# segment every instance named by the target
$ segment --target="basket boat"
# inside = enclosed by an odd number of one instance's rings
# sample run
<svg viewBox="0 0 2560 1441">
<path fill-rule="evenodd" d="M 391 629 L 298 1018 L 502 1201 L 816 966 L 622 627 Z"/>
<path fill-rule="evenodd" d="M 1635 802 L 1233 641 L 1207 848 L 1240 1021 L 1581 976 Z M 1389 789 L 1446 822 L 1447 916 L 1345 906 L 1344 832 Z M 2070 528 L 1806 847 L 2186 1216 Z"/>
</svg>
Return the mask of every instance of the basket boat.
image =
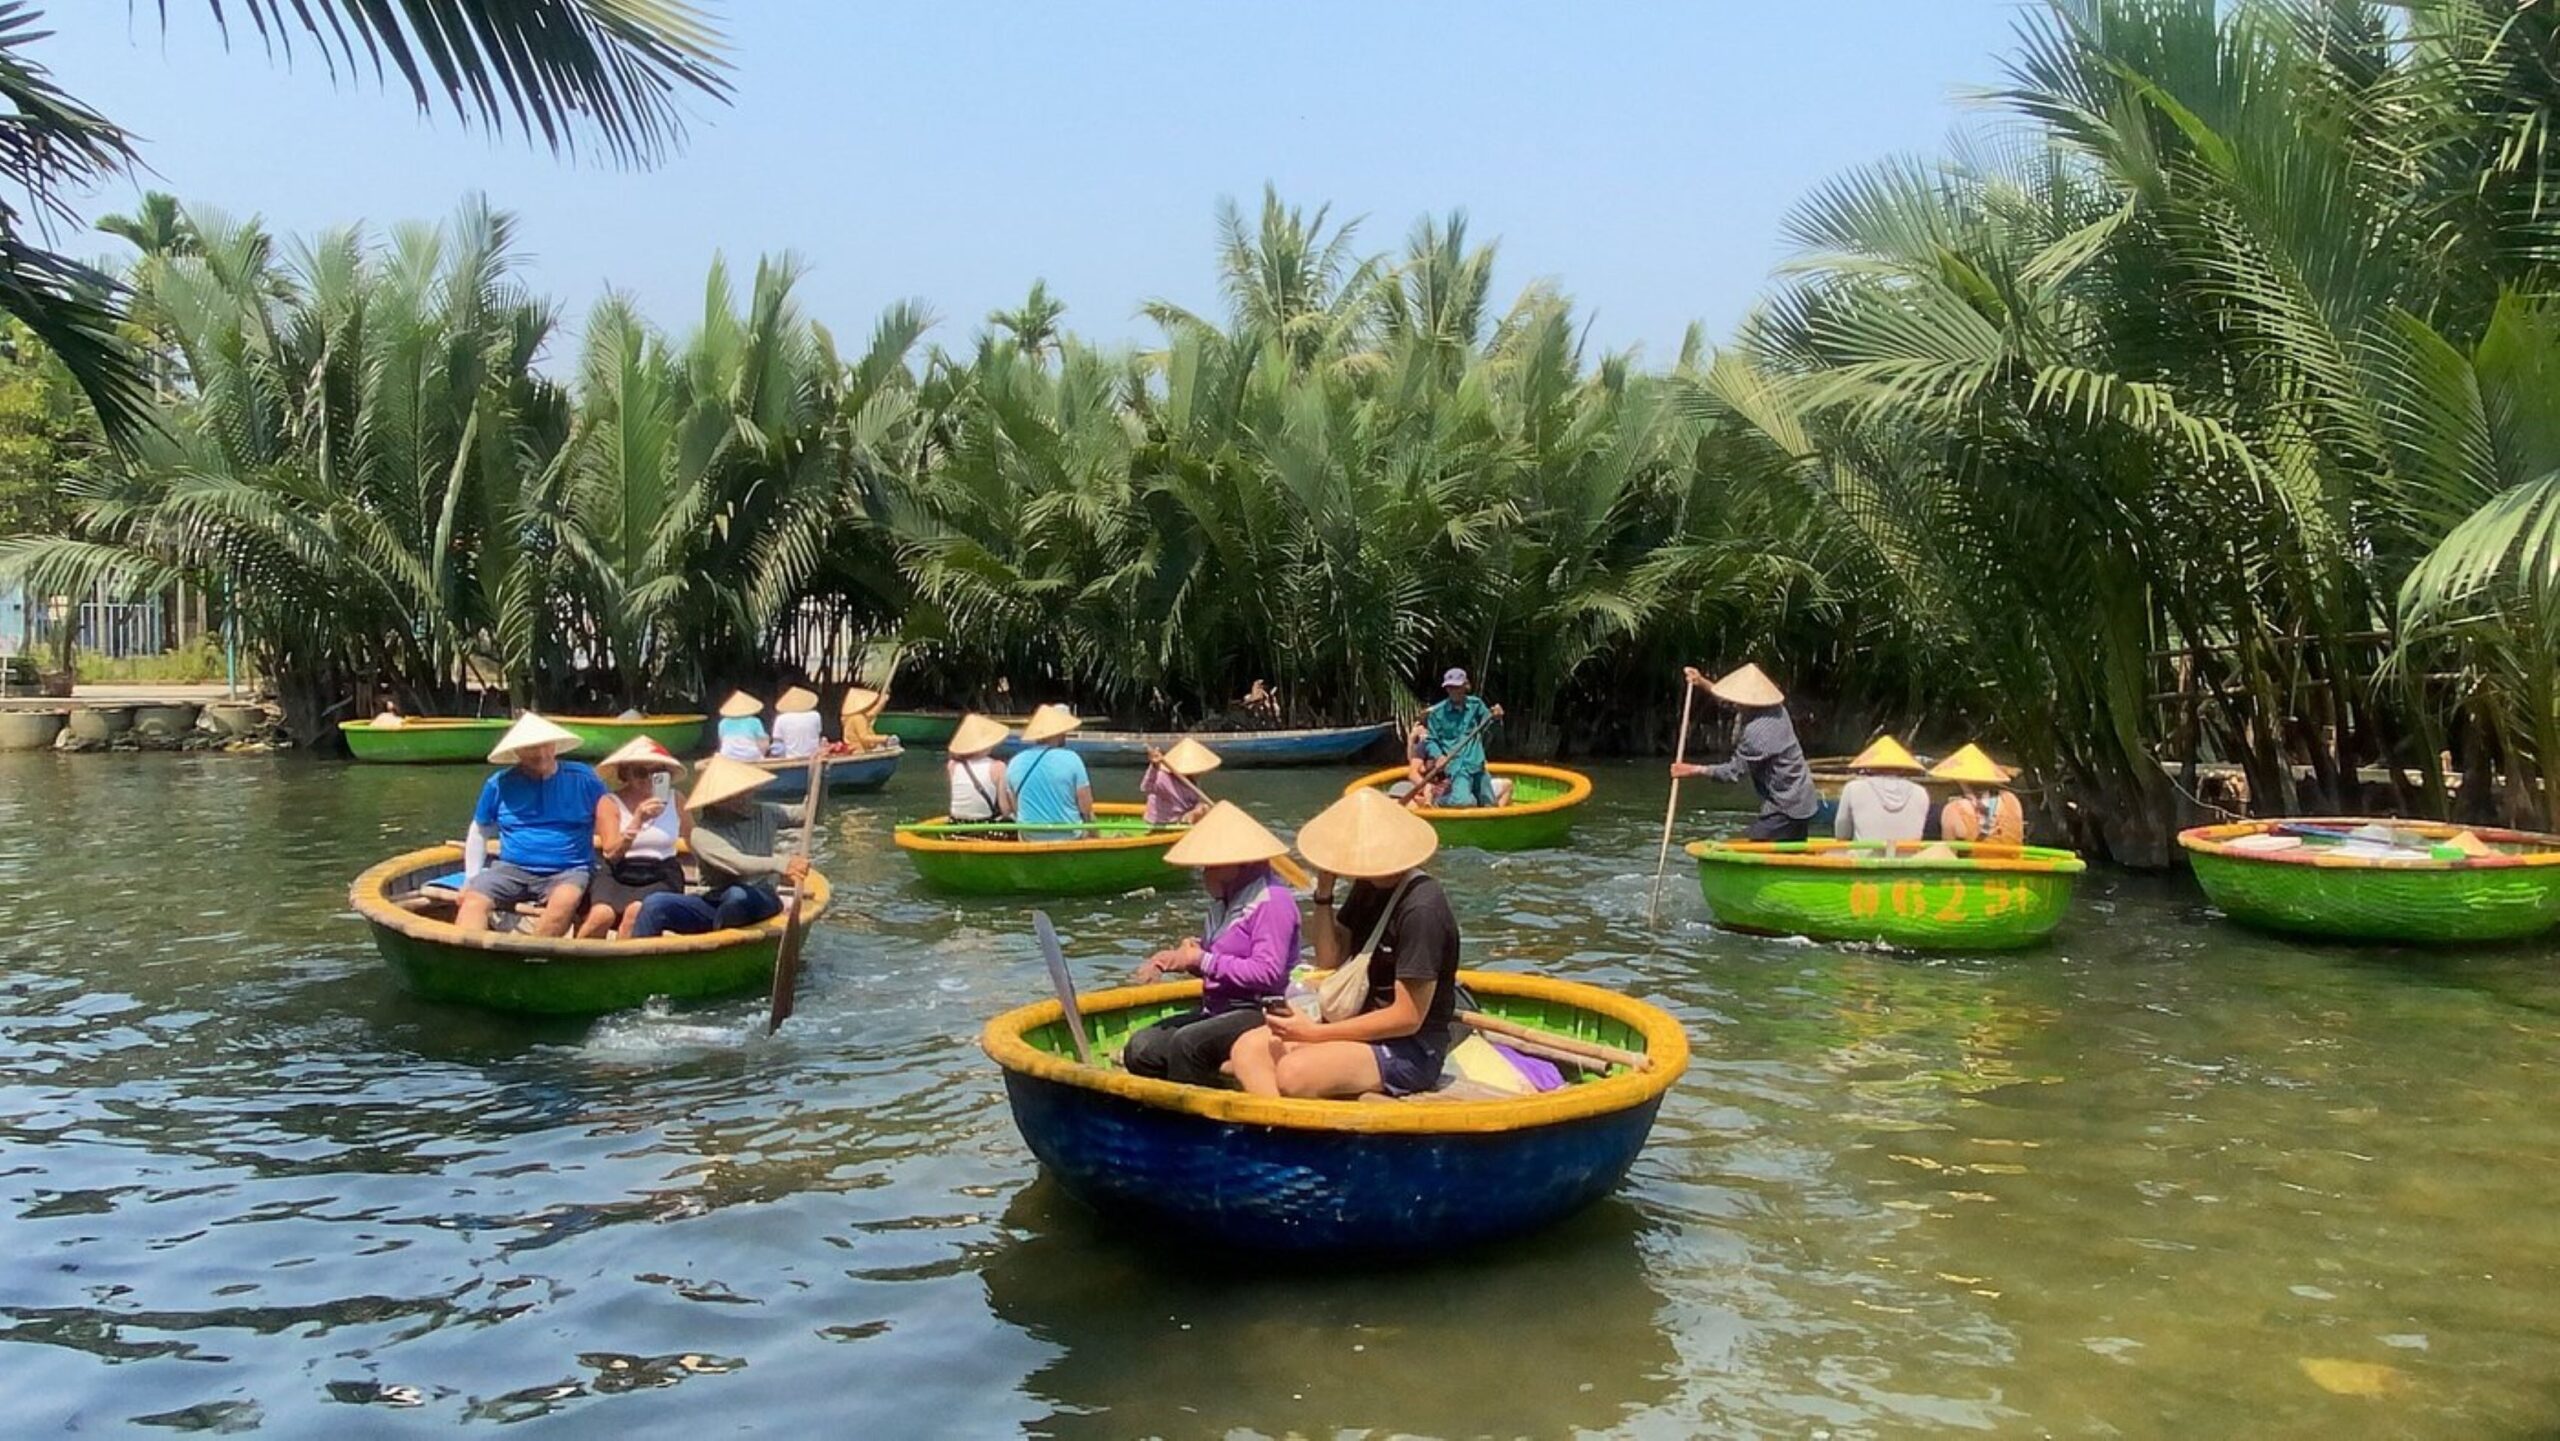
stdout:
<svg viewBox="0 0 2560 1441">
<path fill-rule="evenodd" d="M 2400 820 L 2385 823 L 2424 842 L 2446 841 L 2465 829 L 2490 847 L 2490 853 L 2457 859 L 2373 857 L 2345 853 L 2322 837 L 2375 823 L 2369 818 L 2300 818 L 2242 822 L 2189 829 L 2178 838 L 2210 903 L 2235 922 L 2280 933 L 2358 940 L 2422 943 L 2487 942 L 2528 938 L 2560 925 L 2560 835 Z M 2302 844 L 2279 850 L 2253 850 L 2251 838 L 2278 836 L 2305 832 Z"/>
<path fill-rule="evenodd" d="M 1395 732 L 1392 721 L 1360 726 L 1311 729 L 1188 733 L 1097 730 L 1088 725 L 1068 735 L 1065 744 L 1095 767 L 1143 767 L 1151 750 L 1164 751 L 1187 737 L 1212 747 L 1226 767 L 1238 769 L 1343 764 Z M 1018 735 L 1007 739 L 997 753 L 1008 758 L 1022 748 Z"/>
<path fill-rule="evenodd" d="M 640 940 L 540 938 L 499 931 L 465 932 L 451 923 L 452 903 L 430 893 L 430 887 L 460 869 L 462 848 L 445 844 L 397 855 L 363 872 L 351 885 L 350 903 L 369 924 L 379 952 L 407 987 L 422 996 L 518 1013 L 565 1015 L 593 1014 L 636 1007 L 658 996 L 681 1001 L 750 990 L 768 984 L 787 917 L 779 915 L 752 927 Z M 831 888 L 814 869 L 807 876 L 799 908 L 804 921 L 815 919 L 827 907 Z"/>
<path fill-rule="evenodd" d="M 891 739 L 883 745 L 862 751 L 831 753 L 819 758 L 824 767 L 824 789 L 829 795 L 877 791 L 885 785 L 897 769 L 903 756 L 903 744 Z M 774 779 L 767 785 L 779 793 L 804 794 L 809 780 L 807 759 L 769 759 L 752 763 L 772 773 Z"/>
<path fill-rule="evenodd" d="M 1989 950 L 2023 947 L 2044 940 L 2062 920 L 2086 863 L 2068 850 L 1970 842 L 1937 842 L 1955 853 L 1954 859 L 1917 859 L 1922 843 L 1817 840 L 1798 842 L 1700 841 L 1685 847 L 1698 864 L 1701 888 L 1718 924 L 1734 930 L 1836 941 L 1873 941 L 1908 949 Z"/>
<path fill-rule="evenodd" d="M 883 712 L 872 719 L 872 727 L 878 734 L 921 746 L 938 746 L 946 744 L 954 734 L 962 717 L 958 711 L 892 711 Z"/>
<path fill-rule="evenodd" d="M 395 727 L 375 727 L 370 720 L 342 721 L 338 727 L 354 761 L 381 764 L 487 764 L 486 755 L 513 722 L 511 718 L 415 717 Z M 709 718 L 700 714 L 667 714 L 624 719 L 605 717 L 548 717 L 581 738 L 576 756 L 593 762 L 637 736 L 647 735 L 678 756 L 696 755 L 705 748 Z"/>
<path fill-rule="evenodd" d="M 1115 1064 L 1078 1064 L 1055 999 L 1005 1012 L 986 1025 L 981 1044 L 1001 1068 L 1015 1122 L 1034 1155 L 1069 1192 L 1094 1208 L 1252 1252 L 1362 1252 L 1419 1257 L 1526 1233 L 1561 1220 L 1611 1192 L 1626 1175 L 1648 1136 L 1662 1097 L 1687 1066 L 1689 1044 L 1675 1019 L 1657 1007 L 1595 986 L 1518 974 L 1461 972 L 1460 979 L 1487 1015 L 1644 1054 L 1654 1064 L 1642 1071 L 1621 1067 L 1542 1095 L 1486 1100 L 1323 1101 L 1267 1098 L 1128 1075 Z M 1114 1058 L 1130 1033 L 1195 1002 L 1199 985 L 1187 982 L 1104 990 L 1079 1004 L 1097 1059 Z"/>
<path fill-rule="evenodd" d="M 1414 812 L 1432 823 L 1444 845 L 1472 847 L 1490 851 L 1516 851 L 1566 845 L 1577 811 L 1593 792 L 1589 777 L 1567 769 L 1540 765 L 1495 762 L 1487 766 L 1488 775 L 1513 781 L 1512 803 L 1499 807 L 1475 808 L 1420 807 Z M 1345 795 L 1363 788 L 1391 788 L 1406 778 L 1402 767 L 1382 770 L 1363 776 L 1345 788 Z"/>
<path fill-rule="evenodd" d="M 898 825 L 893 838 L 926 883 L 936 889 L 960 894 L 1081 895 L 1120 893 L 1179 880 L 1185 873 L 1165 861 L 1164 854 L 1189 828 L 1185 826 L 1148 826 L 1140 804 L 1100 803 L 1094 823 L 1045 833 L 1002 823 L 953 823 L 946 817 Z"/>
</svg>

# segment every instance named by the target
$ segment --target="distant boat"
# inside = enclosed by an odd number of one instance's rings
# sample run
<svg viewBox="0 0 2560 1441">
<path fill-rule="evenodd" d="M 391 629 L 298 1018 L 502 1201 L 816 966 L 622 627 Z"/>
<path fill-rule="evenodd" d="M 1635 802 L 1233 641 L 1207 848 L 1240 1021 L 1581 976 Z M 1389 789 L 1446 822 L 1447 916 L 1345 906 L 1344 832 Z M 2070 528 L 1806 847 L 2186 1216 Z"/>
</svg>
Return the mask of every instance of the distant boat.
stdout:
<svg viewBox="0 0 2560 1441">
<path fill-rule="evenodd" d="M 905 751 L 895 739 L 867 751 L 830 753 L 822 758 L 825 765 L 825 791 L 830 794 L 856 793 L 880 790 L 896 771 Z M 794 795 L 806 793 L 808 760 L 775 758 L 750 763 L 773 773 L 770 790 Z"/>
<path fill-rule="evenodd" d="M 1697 862 L 1702 891 L 1718 926 L 1751 934 L 1804 936 L 1821 941 L 1878 942 L 1909 950 L 1996 950 L 2032 945 L 2046 939 L 2064 918 L 2085 863 L 2069 850 L 1995 843 L 1838 841 L 1825 839 L 1794 842 L 1699 841 L 1684 848 Z"/>
<path fill-rule="evenodd" d="M 487 764 L 486 754 L 514 721 L 510 718 L 410 717 L 395 726 L 376 726 L 370 719 L 340 722 L 340 732 L 356 762 L 384 764 Z M 601 758 L 636 736 L 647 735 L 678 757 L 696 754 L 705 749 L 710 719 L 699 713 L 651 715 L 631 718 L 572 716 L 546 716 L 580 737 L 581 744 L 574 754 L 590 761 Z"/>
<path fill-rule="evenodd" d="M 2560 926 L 2560 836 L 2419 820 L 2336 817 L 2247 821 L 2188 829 L 2178 837 L 2207 899 L 2233 921 L 2262 930 L 2349 940 L 2444 944 L 2522 939 Z"/>
<path fill-rule="evenodd" d="M 1118 894 L 1150 886 L 1172 886 L 1187 879 L 1187 873 L 1164 861 L 1164 853 L 1190 829 L 1187 825 L 1149 826 L 1143 819 L 1142 805 L 1101 802 L 1092 823 L 1028 826 L 1005 822 L 953 822 L 944 817 L 896 826 L 893 840 L 928 886 L 949 894 L 1091 895 Z"/>
<path fill-rule="evenodd" d="M 1483 807 L 1417 807 L 1414 813 L 1431 822 L 1443 844 L 1495 851 L 1517 851 L 1566 845 L 1577 808 L 1590 798 L 1593 786 L 1586 775 L 1559 767 L 1492 761 L 1486 768 L 1489 777 L 1511 783 L 1509 804 Z M 1346 786 L 1345 794 L 1365 788 L 1377 787 L 1402 800 L 1406 770 L 1399 767 L 1368 774 Z"/>
<path fill-rule="evenodd" d="M 1146 732 L 1081 729 L 1067 736 L 1067 746 L 1095 766 L 1144 766 L 1150 750 L 1165 750 L 1187 737 L 1211 748 L 1229 768 L 1268 768 L 1346 763 L 1395 732 L 1393 721 L 1360 726 L 1287 730 L 1218 732 Z M 1008 757 L 1023 749 L 1018 738 L 1009 738 L 996 752 Z"/>
</svg>

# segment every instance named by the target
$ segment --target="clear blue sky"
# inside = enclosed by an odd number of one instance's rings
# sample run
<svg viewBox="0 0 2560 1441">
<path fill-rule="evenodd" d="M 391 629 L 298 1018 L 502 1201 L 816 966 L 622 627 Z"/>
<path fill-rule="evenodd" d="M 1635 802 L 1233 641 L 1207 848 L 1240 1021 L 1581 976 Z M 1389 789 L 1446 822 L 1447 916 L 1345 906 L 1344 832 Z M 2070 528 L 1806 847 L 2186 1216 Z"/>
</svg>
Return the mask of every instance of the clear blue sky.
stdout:
<svg viewBox="0 0 2560 1441">
<path fill-rule="evenodd" d="M 631 292 L 669 330 L 688 330 L 715 250 L 744 273 L 759 253 L 791 249 L 810 263 L 806 305 L 851 343 L 890 300 L 921 297 L 944 319 L 934 338 L 954 348 L 1040 276 L 1069 304 L 1068 326 L 1106 342 L 1152 338 L 1135 307 L 1151 297 L 1214 308 L 1213 205 L 1224 194 L 1254 205 L 1267 179 L 1292 201 L 1360 218 L 1367 247 L 1395 248 L 1418 216 L 1463 207 L 1478 238 L 1500 240 L 1499 294 L 1548 278 L 1580 301 L 1599 344 L 1667 360 L 1692 319 L 1721 335 L 1749 308 L 1784 255 L 1778 227 L 1787 209 L 1823 178 L 1891 152 L 1935 150 L 1971 113 L 1960 92 L 1993 81 L 2020 11 L 2018 0 L 1833 0 L 1829 3 L 1417 3 L 1164 4 L 724 0 L 711 6 L 733 42 L 735 105 L 701 106 L 686 150 L 657 171 L 620 172 L 472 130 L 375 86 L 335 88 L 313 55 L 272 66 L 245 32 L 224 52 L 202 0 L 169 0 L 165 36 L 148 1 L 58 0 L 46 8 L 57 37 L 33 52 L 68 88 L 143 136 L 149 185 L 302 233 L 340 222 L 440 217 L 473 189 L 520 216 L 531 278 L 576 320 L 608 285 Z M 85 207 L 92 215 L 129 207 L 137 187 L 116 186 Z M 66 238 L 80 254 L 119 248 L 91 235 Z"/>
</svg>

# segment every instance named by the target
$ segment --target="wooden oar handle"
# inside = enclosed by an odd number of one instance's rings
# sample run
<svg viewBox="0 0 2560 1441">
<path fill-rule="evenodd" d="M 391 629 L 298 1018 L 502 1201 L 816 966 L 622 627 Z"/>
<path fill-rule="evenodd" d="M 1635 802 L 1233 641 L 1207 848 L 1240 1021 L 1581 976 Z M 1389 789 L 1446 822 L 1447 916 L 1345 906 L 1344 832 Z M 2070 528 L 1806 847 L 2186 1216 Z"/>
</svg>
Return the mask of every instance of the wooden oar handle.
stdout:
<svg viewBox="0 0 2560 1441">
<path fill-rule="evenodd" d="M 1643 1054 L 1563 1035 L 1476 1011 L 1457 1012 L 1457 1019 L 1475 1029 L 1513 1040 L 1523 1040 L 1564 1051 L 1577 1057 L 1642 1071 L 1652 1069 L 1652 1058 Z"/>
</svg>

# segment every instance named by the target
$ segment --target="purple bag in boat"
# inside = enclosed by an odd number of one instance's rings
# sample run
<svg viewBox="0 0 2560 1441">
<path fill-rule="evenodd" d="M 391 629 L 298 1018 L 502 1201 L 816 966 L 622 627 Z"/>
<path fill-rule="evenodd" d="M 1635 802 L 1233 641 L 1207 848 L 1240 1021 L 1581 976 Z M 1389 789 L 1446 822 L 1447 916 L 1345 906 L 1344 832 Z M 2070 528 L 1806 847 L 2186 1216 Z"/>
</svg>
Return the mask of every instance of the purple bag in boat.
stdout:
<svg viewBox="0 0 2560 1441">
<path fill-rule="evenodd" d="M 1519 1073 L 1532 1090 L 1541 1093 L 1561 1088 L 1565 1084 L 1559 1068 L 1545 1060 L 1526 1054 L 1494 1040 L 1493 1046 Z"/>
</svg>

